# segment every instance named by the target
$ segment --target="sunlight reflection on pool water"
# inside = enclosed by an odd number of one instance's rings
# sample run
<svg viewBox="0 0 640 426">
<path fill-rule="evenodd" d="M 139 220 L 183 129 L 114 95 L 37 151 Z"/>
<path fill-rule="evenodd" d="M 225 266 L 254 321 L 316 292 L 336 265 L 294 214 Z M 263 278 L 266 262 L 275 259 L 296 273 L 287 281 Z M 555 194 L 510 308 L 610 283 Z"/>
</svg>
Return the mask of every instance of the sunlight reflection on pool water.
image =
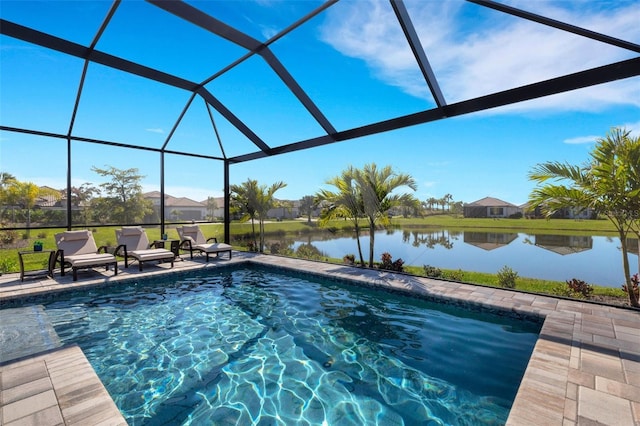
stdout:
<svg viewBox="0 0 640 426">
<path fill-rule="evenodd" d="M 128 284 L 72 295 L 46 305 L 46 312 L 64 343 L 78 343 L 130 424 L 301 424 L 305 425 L 420 424 L 504 424 L 539 331 L 540 324 L 437 304 L 413 298 L 332 282 L 323 282 L 255 268 L 186 275 L 174 281 Z"/>
</svg>

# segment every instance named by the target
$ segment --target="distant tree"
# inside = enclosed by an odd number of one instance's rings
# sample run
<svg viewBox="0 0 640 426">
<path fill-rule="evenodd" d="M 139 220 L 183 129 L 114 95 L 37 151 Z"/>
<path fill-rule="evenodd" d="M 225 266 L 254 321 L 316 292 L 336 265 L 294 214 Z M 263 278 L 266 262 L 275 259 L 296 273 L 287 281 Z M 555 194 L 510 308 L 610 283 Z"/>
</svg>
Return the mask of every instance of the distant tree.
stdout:
<svg viewBox="0 0 640 426">
<path fill-rule="evenodd" d="M 206 201 L 207 215 L 209 220 L 212 221 L 215 219 L 215 211 L 218 207 L 217 203 L 214 197 L 209 196 Z"/>
<path fill-rule="evenodd" d="M 5 200 L 7 204 L 14 205 L 26 210 L 26 220 L 27 236 L 30 236 L 31 218 L 31 212 L 37 201 L 40 197 L 50 196 L 56 200 L 60 198 L 60 193 L 55 190 L 47 188 L 42 188 L 32 182 L 22 182 L 14 179 L 8 181 L 6 184 L 6 189 L 3 190 Z"/>
<path fill-rule="evenodd" d="M 85 183 L 78 187 L 71 186 L 71 204 L 79 210 L 85 225 L 88 225 L 91 217 L 91 201 L 95 195 L 99 194 L 99 189 L 89 183 Z"/>
<path fill-rule="evenodd" d="M 438 204 L 438 199 L 435 198 L 435 197 L 431 197 L 426 200 L 427 205 L 428 205 L 430 210 L 433 210 L 434 206 Z"/>
<path fill-rule="evenodd" d="M 453 200 L 453 196 L 451 194 L 447 193 L 448 194 L 445 194 L 443 198 L 445 203 L 448 208 L 449 212 L 451 210 L 451 206 L 450 205 Z"/>
<path fill-rule="evenodd" d="M 307 216 L 307 222 L 309 223 L 311 222 L 312 214 L 317 205 L 316 201 L 314 197 L 310 195 L 307 195 L 302 197 L 300 201 L 300 212 Z"/>
<path fill-rule="evenodd" d="M 605 215 L 615 226 L 620 240 L 626 286 L 630 304 L 636 307 L 640 306 L 638 299 L 632 288 L 630 268 L 628 257 L 627 236 L 638 226 L 640 207 L 640 138 L 630 137 L 630 132 L 619 128 L 614 128 L 603 138 L 598 139 L 591 154 L 591 161 L 582 167 L 558 162 L 549 162 L 536 165 L 529 174 L 530 179 L 537 182 L 538 186 L 531 193 L 530 200 L 531 206 L 540 206 L 547 217 L 562 208 L 575 208 L 579 210 L 589 207 L 593 208 L 597 213 Z"/>
<path fill-rule="evenodd" d="M 455 201 L 457 202 L 452 202 L 450 205 L 450 211 L 455 214 L 462 214 L 464 210 L 464 205 L 462 201 Z"/>
<path fill-rule="evenodd" d="M 0 172 L 0 191 L 2 191 L 6 189 L 11 182 L 16 181 L 16 180 L 15 176 L 10 173 L 6 172 Z"/>
<path fill-rule="evenodd" d="M 179 221 L 182 213 L 180 210 L 176 209 L 172 209 L 170 213 L 173 220 L 178 221 Z"/>
<path fill-rule="evenodd" d="M 110 181 L 100 184 L 100 186 L 107 196 L 105 202 L 110 208 L 103 210 L 103 214 L 108 213 L 110 221 L 124 224 L 141 222 L 144 218 L 152 209 L 152 202 L 144 198 L 142 194 L 142 190 L 141 181 L 144 176 L 139 174 L 137 168 L 133 168 L 122 170 L 112 166 L 108 166 L 104 169 L 92 167 L 92 170 L 101 176 L 110 178 Z"/>
</svg>

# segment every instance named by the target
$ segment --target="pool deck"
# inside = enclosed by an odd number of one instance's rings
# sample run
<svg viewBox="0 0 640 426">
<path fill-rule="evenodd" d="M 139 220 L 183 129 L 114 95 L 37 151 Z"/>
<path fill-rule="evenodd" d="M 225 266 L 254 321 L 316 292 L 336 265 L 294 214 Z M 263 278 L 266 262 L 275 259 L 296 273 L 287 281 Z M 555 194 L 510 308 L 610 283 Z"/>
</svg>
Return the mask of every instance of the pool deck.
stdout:
<svg viewBox="0 0 640 426">
<path fill-rule="evenodd" d="M 214 269 L 224 265 L 248 262 L 291 269 L 301 272 L 352 280 L 382 288 L 409 292 L 448 303 L 523 316 L 540 318 L 543 323 L 541 331 L 511 410 L 507 425 L 594 425 L 629 426 L 640 425 L 640 311 L 493 288 L 462 284 L 362 268 L 267 255 L 235 252 L 232 260 L 215 260 L 205 263 L 204 258 L 177 262 L 172 270 L 168 265 L 146 265 L 143 272 L 138 271 L 137 265 L 123 269 L 115 277 L 111 271 L 80 272 L 78 282 L 72 282 L 71 276 L 26 280 L 23 284 L 16 273 L 0 276 L 0 308 L 3 301 L 73 288 L 84 288 L 145 276 L 197 269 Z M 0 365 L 0 425 L 115 425 L 127 424 L 78 346 L 72 346 L 24 357 Z"/>
</svg>

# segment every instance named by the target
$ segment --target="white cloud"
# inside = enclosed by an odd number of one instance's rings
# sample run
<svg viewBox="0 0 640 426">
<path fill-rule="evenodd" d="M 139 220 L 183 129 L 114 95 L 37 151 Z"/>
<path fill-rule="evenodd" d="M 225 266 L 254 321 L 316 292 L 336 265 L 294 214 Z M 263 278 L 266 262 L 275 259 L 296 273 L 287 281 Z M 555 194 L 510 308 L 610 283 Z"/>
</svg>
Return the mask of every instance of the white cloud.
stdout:
<svg viewBox="0 0 640 426">
<path fill-rule="evenodd" d="M 632 136 L 636 137 L 640 137 L 640 121 L 637 121 L 639 122 L 623 124 L 621 127 L 626 129 L 630 131 Z"/>
<path fill-rule="evenodd" d="M 146 128 L 148 129 L 144 129 L 149 132 L 163 134 L 164 132 L 165 131 L 161 128 Z"/>
<path fill-rule="evenodd" d="M 567 144 L 581 144 L 594 143 L 597 139 L 601 137 L 602 136 L 579 136 L 581 137 L 576 137 L 564 140 L 563 142 Z"/>
<path fill-rule="evenodd" d="M 422 183 L 422 186 L 426 188 L 430 188 L 434 187 L 437 183 L 438 182 L 432 181 L 426 181 Z"/>
<path fill-rule="evenodd" d="M 407 2 L 408 9 L 421 42 L 447 101 L 452 103 L 580 71 L 633 57 L 632 52 L 542 25 L 493 11 L 470 17 L 469 13 L 481 11 L 477 5 L 466 5 L 463 12 L 462 3 L 448 1 L 444 2 Z M 370 0 L 346 3 L 333 8 L 322 29 L 322 39 L 345 55 L 364 60 L 377 78 L 414 96 L 425 97 L 425 85 L 405 38 L 388 3 Z M 615 105 L 632 105 L 640 107 L 640 85 L 637 77 L 531 101 L 495 110 L 501 112 L 565 110 L 596 111 Z M 632 40 L 640 40 L 640 28 L 637 24 L 637 3 L 609 10 L 585 7 L 574 7 L 568 2 L 539 2 L 535 12 L 606 34 L 615 31 L 617 37 Z"/>
</svg>

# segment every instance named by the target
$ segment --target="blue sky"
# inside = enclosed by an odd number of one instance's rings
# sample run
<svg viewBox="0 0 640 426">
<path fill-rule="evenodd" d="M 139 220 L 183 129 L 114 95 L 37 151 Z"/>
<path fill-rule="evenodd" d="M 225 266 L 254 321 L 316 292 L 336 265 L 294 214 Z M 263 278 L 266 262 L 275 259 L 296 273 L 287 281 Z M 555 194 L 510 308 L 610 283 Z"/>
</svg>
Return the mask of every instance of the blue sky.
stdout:
<svg viewBox="0 0 640 426">
<path fill-rule="evenodd" d="M 349 165 L 359 167 L 372 162 L 413 176 L 419 189 L 414 193 L 420 200 L 452 194 L 455 201 L 471 202 L 488 195 L 521 205 L 533 187 L 526 174 L 537 162 L 562 161 L 578 164 L 585 162 L 596 138 L 604 136 L 612 126 L 623 126 L 640 135 L 640 78 L 634 78 L 492 110 L 231 166 L 231 183 L 240 183 L 251 177 L 266 185 L 282 180 L 289 185 L 275 194 L 278 198 L 297 199 L 314 193 Z M 435 107 L 388 2 L 344 0 L 272 45 L 271 50 L 338 131 Z M 632 52 L 522 20 L 461 1 L 404 1 L 448 104 L 638 56 Z M 124 0 L 95 48 L 199 83 L 246 53 L 242 48 L 183 21 L 146 2 Z M 78 136 L 149 147 L 162 147 L 191 94 L 91 63 L 88 71 L 72 133 Z M 63 134 L 67 133 L 84 61 L 0 35 L 0 121 L 2 125 Z M 322 135 L 322 130 L 260 57 L 253 57 L 205 86 L 269 145 L 276 146 Z M 0 1 L 0 17 L 85 45 L 90 43 L 111 4 L 107 1 Z M 640 1 L 508 1 L 532 12 L 640 44 Z M 22 179 L 62 189 L 66 183 L 66 141 L 1 131 L 0 136 L 0 169 Z M 194 1 L 188 3 L 264 42 L 321 4 L 315 1 Z M 158 154 L 73 142 L 72 184 L 102 182 L 90 167 L 140 168 L 145 190 L 159 190 Z M 168 155 L 166 162 L 165 192 L 199 200 L 222 194 L 222 166 L 216 162 Z M 196 96 L 168 144 L 169 149 L 220 156 L 221 152 L 204 102 Z M 212 109 L 216 128 L 228 157 L 258 150 Z"/>
</svg>

